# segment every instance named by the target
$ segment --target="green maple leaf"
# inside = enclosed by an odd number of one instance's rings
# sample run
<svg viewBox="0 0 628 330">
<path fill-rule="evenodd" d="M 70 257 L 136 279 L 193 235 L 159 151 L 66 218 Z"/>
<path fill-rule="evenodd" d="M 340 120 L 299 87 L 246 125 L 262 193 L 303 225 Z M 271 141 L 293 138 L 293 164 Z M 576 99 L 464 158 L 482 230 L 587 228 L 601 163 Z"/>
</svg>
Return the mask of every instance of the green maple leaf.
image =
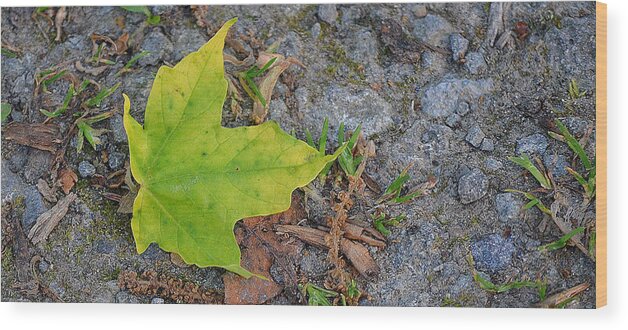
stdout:
<svg viewBox="0 0 628 330">
<path fill-rule="evenodd" d="M 292 190 L 310 183 L 328 163 L 336 158 L 339 152 L 333 155 L 321 155 L 318 151 L 281 130 L 275 122 L 270 121 L 258 126 L 227 128 L 221 126 L 221 113 L 227 90 L 227 83 L 224 77 L 223 50 L 224 40 L 229 28 L 237 19 L 232 19 L 225 24 L 209 42 L 183 59 L 173 68 L 162 66 L 157 74 L 147 103 L 143 127 L 130 116 L 130 100 L 124 94 L 124 126 L 128 135 L 132 175 L 141 186 L 133 206 L 132 230 L 138 252 L 142 254 L 153 241 L 164 250 L 179 254 L 186 263 L 201 267 L 218 266 L 248 278 L 253 274 L 240 266 L 240 251 L 233 232 L 234 224 L 241 218 L 273 214 L 287 210 L 290 206 Z"/>
</svg>

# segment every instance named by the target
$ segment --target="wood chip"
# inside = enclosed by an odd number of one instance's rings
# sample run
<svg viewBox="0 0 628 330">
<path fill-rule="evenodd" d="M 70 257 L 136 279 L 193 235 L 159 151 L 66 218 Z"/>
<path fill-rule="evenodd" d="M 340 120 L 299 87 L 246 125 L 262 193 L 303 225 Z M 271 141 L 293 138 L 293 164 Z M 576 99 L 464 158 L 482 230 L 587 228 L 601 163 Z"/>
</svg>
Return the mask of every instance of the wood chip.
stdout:
<svg viewBox="0 0 628 330">
<path fill-rule="evenodd" d="M 54 124 L 24 123 L 16 122 L 12 122 L 3 129 L 3 136 L 7 139 L 5 140 L 13 141 L 19 144 L 24 145 L 41 150 L 48 151 L 53 153 L 57 150 L 58 146 L 62 141 L 59 131 L 59 127 Z"/>
<path fill-rule="evenodd" d="M 71 190 L 74 186 L 77 181 L 78 181 L 78 177 L 75 172 L 70 169 L 66 167 L 66 168 L 61 169 L 58 174 L 58 179 L 57 183 L 61 188 L 66 195 L 68 195 Z"/>
<path fill-rule="evenodd" d="M 30 231 L 27 238 L 30 239 L 33 244 L 37 244 L 47 239 L 47 238 L 67 212 L 70 205 L 77 197 L 75 193 L 71 193 L 58 202 L 55 206 L 38 217 L 36 223 Z"/>
<path fill-rule="evenodd" d="M 50 187 L 45 180 L 41 179 L 39 179 L 36 185 L 36 186 L 41 194 L 47 202 L 56 203 L 57 201 L 56 192 L 57 188 L 56 186 Z"/>
<path fill-rule="evenodd" d="M 369 279 L 375 276 L 380 272 L 379 268 L 370 254 L 367 248 L 360 244 L 345 238 L 343 238 L 340 243 L 340 248 L 342 252 L 363 277 Z M 293 225 L 280 225 L 275 227 L 278 233 L 287 233 L 295 236 L 307 243 L 320 248 L 330 249 L 329 244 L 325 239 L 325 236 L 329 234 L 324 231 L 312 228 Z"/>
</svg>

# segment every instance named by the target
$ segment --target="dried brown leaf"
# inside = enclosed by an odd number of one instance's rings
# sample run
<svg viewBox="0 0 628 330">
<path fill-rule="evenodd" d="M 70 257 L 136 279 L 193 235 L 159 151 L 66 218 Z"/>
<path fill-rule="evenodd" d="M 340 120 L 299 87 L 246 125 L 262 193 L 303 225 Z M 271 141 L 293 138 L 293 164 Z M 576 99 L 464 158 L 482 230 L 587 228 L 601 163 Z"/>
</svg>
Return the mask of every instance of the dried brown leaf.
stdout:
<svg viewBox="0 0 628 330">
<path fill-rule="evenodd" d="M 71 189 L 73 188 L 75 184 L 78 180 L 78 177 L 75 172 L 71 170 L 72 169 L 66 167 L 66 168 L 59 170 L 58 179 L 58 184 L 66 195 L 70 193 Z"/>
<path fill-rule="evenodd" d="M 13 141 L 19 144 L 54 153 L 57 149 L 58 145 L 62 142 L 58 126 L 54 124 L 24 123 L 16 122 L 12 122 L 3 129 L 3 136 L 8 140 Z"/>
</svg>

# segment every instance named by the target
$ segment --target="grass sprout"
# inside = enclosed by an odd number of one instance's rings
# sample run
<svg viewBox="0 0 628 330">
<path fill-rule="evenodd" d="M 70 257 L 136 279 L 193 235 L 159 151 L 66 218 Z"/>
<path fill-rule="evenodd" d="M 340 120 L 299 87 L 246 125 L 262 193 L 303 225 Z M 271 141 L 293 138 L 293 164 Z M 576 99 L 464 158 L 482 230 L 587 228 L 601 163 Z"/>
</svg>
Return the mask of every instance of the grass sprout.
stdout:
<svg viewBox="0 0 628 330">
<path fill-rule="evenodd" d="M 538 247 L 540 251 L 552 251 L 560 249 L 565 247 L 569 240 L 576 235 L 581 234 L 584 232 L 584 227 L 578 227 L 567 234 L 563 236 L 558 240 L 554 242 Z"/>
<path fill-rule="evenodd" d="M 68 107 L 72 99 L 75 95 L 75 92 L 74 85 L 70 84 L 63 101 L 62 106 L 57 109 L 53 112 L 48 111 L 44 109 L 40 109 L 40 110 L 43 114 L 49 118 L 54 118 L 64 114 Z"/>
<path fill-rule="evenodd" d="M 238 75 L 241 84 L 243 88 L 247 93 L 253 100 L 259 100 L 263 107 L 266 108 L 266 101 L 253 79 L 260 76 L 270 68 L 277 58 L 275 57 L 267 62 L 261 69 L 254 65 L 246 71 L 242 72 Z"/>
<path fill-rule="evenodd" d="M 107 112 L 90 117 L 82 117 L 76 120 L 76 125 L 78 129 L 77 136 L 77 152 L 81 152 L 84 144 L 84 140 L 87 140 L 94 150 L 96 149 L 96 145 L 100 143 L 100 135 L 107 131 L 104 129 L 96 129 L 91 126 L 96 123 L 111 117 L 113 114 L 113 112 Z"/>
<path fill-rule="evenodd" d="M 299 288 L 302 290 L 303 294 L 307 296 L 308 305 L 313 306 L 332 306 L 332 302 L 328 299 L 338 297 L 340 294 L 337 292 L 329 290 L 322 288 L 310 283 L 307 283 L 304 285 L 299 284 Z"/>
<path fill-rule="evenodd" d="M 129 71 L 130 71 L 131 66 L 132 66 L 140 59 L 150 54 L 152 52 L 146 51 L 141 51 L 141 52 L 133 56 L 124 66 L 124 67 L 119 70 L 115 75 L 117 77 Z"/>
<path fill-rule="evenodd" d="M 375 216 L 372 215 L 373 223 L 374 228 L 380 232 L 383 236 L 388 236 L 392 233 L 387 227 L 398 226 L 403 220 L 407 219 L 405 215 L 399 215 L 393 218 L 389 218 L 386 214 L 380 213 L 379 215 Z"/>
<path fill-rule="evenodd" d="M 504 191 L 512 193 L 515 193 L 520 194 L 526 197 L 529 201 L 526 205 L 524 205 L 522 209 L 525 210 L 529 209 L 535 206 L 542 212 L 551 216 L 552 214 L 551 210 L 545 206 L 543 202 L 537 197 L 531 193 L 513 189 L 505 189 Z"/>
<path fill-rule="evenodd" d="M 357 169 L 363 158 L 362 156 L 353 156 L 353 150 L 355 146 L 361 130 L 361 125 L 359 125 L 352 134 L 350 138 L 347 142 L 347 146 L 339 156 L 338 158 L 338 162 L 340 166 L 343 170 L 347 176 L 355 177 Z M 344 123 L 341 123 L 338 132 L 338 145 L 342 146 L 345 142 L 345 127 Z"/>
<path fill-rule="evenodd" d="M 110 88 L 101 90 L 97 95 L 93 97 L 86 101 L 86 105 L 89 107 L 99 107 L 104 99 L 114 93 L 118 88 L 121 84 L 119 81 L 118 83 L 111 87 Z"/>
<path fill-rule="evenodd" d="M 572 99 L 578 99 L 586 95 L 586 91 L 583 90 L 581 91 L 577 82 L 575 79 L 571 79 L 568 89 L 569 94 Z"/>
<path fill-rule="evenodd" d="M 552 189 L 552 185 L 549 177 L 542 166 L 542 165 L 538 159 L 537 160 L 538 165 L 543 169 L 543 171 L 536 167 L 527 155 L 524 154 L 519 157 L 508 157 L 509 160 L 513 162 L 522 167 L 532 174 L 534 178 L 538 181 L 541 186 L 546 189 Z"/>
<path fill-rule="evenodd" d="M 160 16 L 158 15 L 153 15 L 151 11 L 148 7 L 149 6 L 121 6 L 121 8 L 130 12 L 138 13 L 142 13 L 146 15 L 146 22 L 150 25 L 156 25 L 160 23 Z"/>
</svg>

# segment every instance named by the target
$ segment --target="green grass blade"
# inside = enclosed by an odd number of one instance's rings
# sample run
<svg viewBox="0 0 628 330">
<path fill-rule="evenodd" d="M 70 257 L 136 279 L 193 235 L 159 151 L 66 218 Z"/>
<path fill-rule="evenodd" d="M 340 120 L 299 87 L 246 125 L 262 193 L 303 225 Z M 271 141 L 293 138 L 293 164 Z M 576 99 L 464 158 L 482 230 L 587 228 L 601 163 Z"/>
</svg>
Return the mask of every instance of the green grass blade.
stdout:
<svg viewBox="0 0 628 330">
<path fill-rule="evenodd" d="M 522 167 L 532 174 L 534 178 L 538 181 L 541 186 L 546 189 L 551 189 L 552 187 L 550 182 L 547 176 L 543 173 L 535 166 L 527 155 L 524 154 L 519 157 L 508 157 L 509 160 L 513 162 Z"/>
<path fill-rule="evenodd" d="M 591 169 L 593 165 L 586 154 L 583 148 L 578 141 L 578 140 L 573 137 L 565 125 L 558 119 L 555 120 L 556 125 L 563 136 L 570 149 L 578 156 L 587 171 Z"/>
<path fill-rule="evenodd" d="M 321 135 L 319 139 L 319 153 L 321 153 L 321 155 L 324 155 L 326 150 L 326 145 L 328 136 L 329 124 L 327 116 L 324 120 Z"/>
<path fill-rule="evenodd" d="M 104 89 L 102 90 L 95 96 L 86 101 L 86 105 L 89 107 L 101 106 L 100 105 L 104 99 L 114 93 L 118 88 L 121 84 L 119 81 L 117 84 L 108 89 Z"/>
<path fill-rule="evenodd" d="M 3 124 L 12 111 L 12 107 L 9 103 L 3 102 L 0 106 L 0 120 Z"/>
<path fill-rule="evenodd" d="M 574 236 L 580 234 L 584 232 L 584 227 L 578 227 L 567 234 L 563 236 L 558 240 L 554 242 L 544 245 L 540 247 L 539 248 L 540 251 L 553 251 L 565 247 L 568 241 Z"/>
</svg>

